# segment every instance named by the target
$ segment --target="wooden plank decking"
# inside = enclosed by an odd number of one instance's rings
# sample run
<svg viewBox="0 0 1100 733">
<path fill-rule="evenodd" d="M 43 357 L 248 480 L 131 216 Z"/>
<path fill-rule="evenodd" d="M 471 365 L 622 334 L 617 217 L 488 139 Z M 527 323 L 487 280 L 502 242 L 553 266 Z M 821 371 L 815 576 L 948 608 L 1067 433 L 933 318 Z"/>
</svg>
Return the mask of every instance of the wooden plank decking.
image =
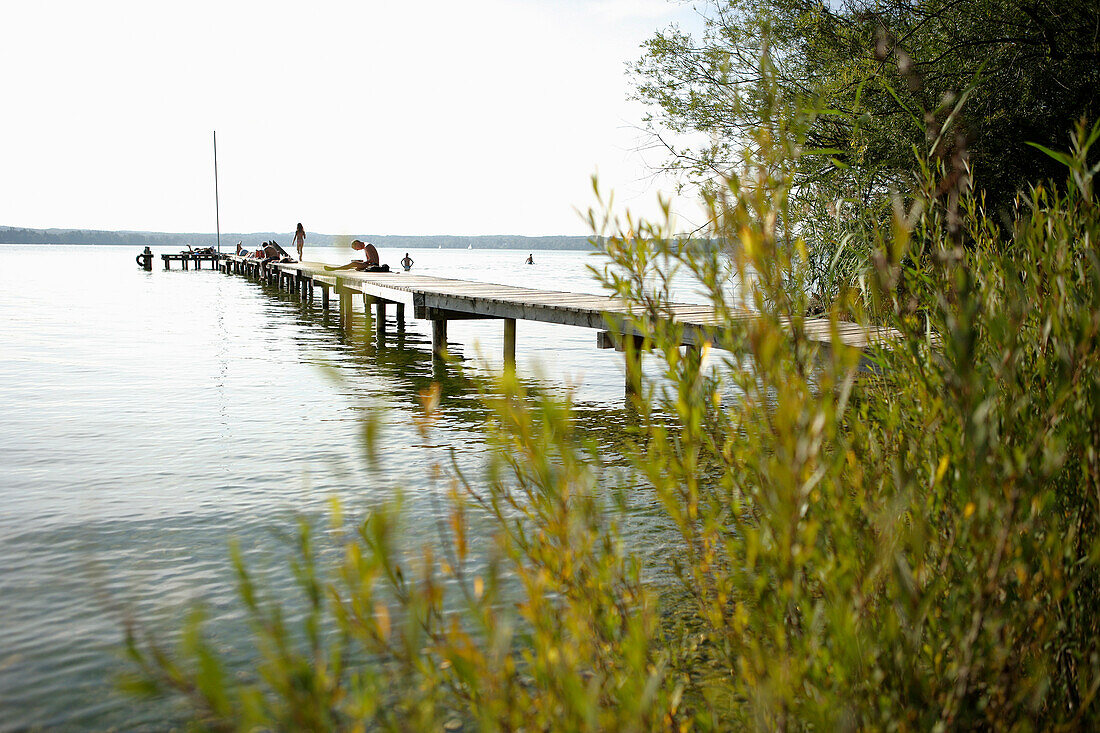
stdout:
<svg viewBox="0 0 1100 733">
<path fill-rule="evenodd" d="M 333 288 L 339 295 L 360 294 L 374 300 L 377 309 L 388 303 L 399 304 L 399 318 L 404 318 L 404 308 L 410 308 L 414 317 L 441 323 L 445 339 L 445 321 L 461 318 L 486 318 L 511 320 L 514 335 L 514 320 L 527 320 L 604 330 L 620 325 L 620 332 L 630 331 L 625 325 L 626 303 L 612 298 L 598 295 L 535 289 L 404 273 L 365 273 L 352 270 L 326 271 L 323 263 L 312 262 L 263 264 L 256 260 L 229 255 L 223 257 L 226 271 L 249 272 L 304 290 L 316 286 L 325 288 L 324 303 L 328 303 L 328 289 Z M 713 309 L 706 305 L 678 303 L 671 306 L 674 320 L 683 325 L 685 345 L 699 345 L 709 333 L 721 325 Z M 839 323 L 836 327 L 841 343 L 863 351 L 871 345 L 900 339 L 900 332 L 885 328 L 866 329 L 855 323 Z M 805 320 L 804 329 L 810 339 L 824 345 L 832 344 L 832 325 L 827 318 Z M 742 317 L 751 318 L 753 313 L 746 310 Z"/>
<path fill-rule="evenodd" d="M 189 269 L 189 263 L 193 262 L 196 269 L 201 269 L 201 262 L 206 261 L 211 262 L 211 269 L 217 267 L 222 255 L 212 252 L 181 252 L 179 253 L 168 253 L 160 255 L 165 270 L 170 270 L 170 263 L 174 261 L 180 262 L 184 270 Z"/>
</svg>

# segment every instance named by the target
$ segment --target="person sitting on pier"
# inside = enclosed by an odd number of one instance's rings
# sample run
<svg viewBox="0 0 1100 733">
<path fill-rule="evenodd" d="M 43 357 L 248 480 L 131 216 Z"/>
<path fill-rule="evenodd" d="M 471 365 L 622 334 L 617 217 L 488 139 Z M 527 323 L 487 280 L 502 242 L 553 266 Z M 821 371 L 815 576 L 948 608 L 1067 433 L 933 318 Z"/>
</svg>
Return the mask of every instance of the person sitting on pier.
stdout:
<svg viewBox="0 0 1100 733">
<path fill-rule="evenodd" d="M 263 243 L 263 250 L 258 253 L 258 257 L 269 262 L 281 262 L 285 263 L 296 262 L 289 255 L 275 240 Z"/>
<path fill-rule="evenodd" d="M 236 255 L 238 256 L 245 257 L 249 256 L 249 251 L 245 249 L 242 245 L 242 241 L 238 241 L 236 245 Z"/>
<path fill-rule="evenodd" d="M 388 266 L 379 264 L 379 256 L 377 250 L 373 244 L 364 242 L 360 240 L 354 240 L 351 245 L 353 249 L 364 251 L 364 261 L 354 260 L 346 265 L 340 266 L 325 266 L 326 270 L 330 271 L 354 269 L 358 271 L 373 272 L 389 272 Z"/>
</svg>

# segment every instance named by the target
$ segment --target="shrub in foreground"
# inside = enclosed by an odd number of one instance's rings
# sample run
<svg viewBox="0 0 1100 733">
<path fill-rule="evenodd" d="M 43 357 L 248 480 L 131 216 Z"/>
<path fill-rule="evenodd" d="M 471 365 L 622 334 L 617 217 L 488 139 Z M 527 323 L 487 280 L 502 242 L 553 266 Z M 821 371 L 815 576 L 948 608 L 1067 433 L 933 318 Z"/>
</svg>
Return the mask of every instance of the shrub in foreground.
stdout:
<svg viewBox="0 0 1100 733">
<path fill-rule="evenodd" d="M 399 546 L 399 514 L 386 508 L 350 525 L 336 509 L 330 538 L 342 551 L 335 567 L 315 561 L 311 529 L 303 525 L 294 567 L 307 602 L 293 613 L 265 600 L 240 562 L 241 598 L 253 625 L 258 661 L 251 674 L 232 676 L 193 618 L 177 651 L 167 652 L 134 629 L 129 636 L 135 692 L 184 694 L 200 727 L 215 729 L 430 729 L 461 722 L 482 729 L 601 729 L 1095 727 L 1100 721 L 1100 364 L 1100 214 L 1087 155 L 1100 127 L 1077 129 L 1064 186 L 1042 185 L 1021 197 L 1014 221 L 994 224 L 960 178 L 930 162 L 922 189 L 896 207 L 893 229 L 878 235 L 867 283 L 878 319 L 895 327 L 894 337 L 865 353 L 842 344 L 842 307 L 867 329 L 862 297 L 833 307 L 831 344 L 810 338 L 797 217 L 789 206 L 797 137 L 757 139 L 760 161 L 709 201 L 720 250 L 673 238 L 664 224 L 591 216 L 610 263 L 597 274 L 612 292 L 633 304 L 633 323 L 661 374 L 635 373 L 637 431 L 618 457 L 631 467 L 624 474 L 576 428 L 567 400 L 530 395 L 508 375 L 488 393 L 494 456 L 487 480 L 469 484 L 456 473 L 440 543 L 422 550 Z M 723 318 L 700 348 L 683 348 L 683 332 L 667 322 L 673 272 L 689 273 Z M 657 545 L 638 546 L 624 526 L 642 521 L 661 528 Z M 427 393 L 421 428 L 429 433 L 439 394 Z"/>
</svg>

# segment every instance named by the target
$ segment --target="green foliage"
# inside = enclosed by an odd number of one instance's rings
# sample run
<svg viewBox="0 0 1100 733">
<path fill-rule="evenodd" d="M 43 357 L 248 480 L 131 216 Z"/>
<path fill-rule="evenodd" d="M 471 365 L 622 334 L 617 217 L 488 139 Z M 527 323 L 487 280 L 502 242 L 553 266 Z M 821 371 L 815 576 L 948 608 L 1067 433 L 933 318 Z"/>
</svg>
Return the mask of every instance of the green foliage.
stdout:
<svg viewBox="0 0 1100 733">
<path fill-rule="evenodd" d="M 945 153 L 959 144 L 952 138 L 959 134 L 981 174 L 988 201 L 1009 205 L 1018 187 L 1059 174 L 1052 162 L 1024 146 L 1030 141 L 1062 149 L 1066 130 L 1082 116 L 1100 116 L 1100 38 L 1095 31 L 1095 3 L 1080 0 L 984 0 L 962 3 L 945 0 L 850 0 L 841 4 L 796 0 L 714 0 L 702 6 L 705 28 L 698 39 L 673 28 L 653 36 L 636 66 L 639 97 L 653 106 L 654 120 L 675 131 L 699 131 L 711 136 L 712 144 L 701 150 L 684 150 L 679 160 L 699 174 L 727 172 L 757 129 L 769 120 L 757 61 L 767 49 L 776 61 L 778 85 L 785 97 L 812 105 L 826 113 L 816 120 L 808 136 L 809 155 L 803 159 L 803 171 L 809 179 L 848 179 L 844 172 L 856 167 L 859 180 L 846 181 L 866 206 L 881 185 L 893 183 L 905 191 L 911 182 L 911 146 L 935 137 L 958 96 L 967 91 L 972 97 L 941 144 Z"/>
<path fill-rule="evenodd" d="M 890 225 L 892 194 L 910 192 L 922 177 L 912 151 L 949 162 L 956 176 L 976 172 L 988 212 L 998 221 L 1011 216 L 1016 193 L 1041 180 L 1061 178 L 1059 164 L 1027 143 L 1063 150 L 1067 132 L 1080 118 L 1100 119 L 1100 35 L 1095 31 L 1096 6 L 1092 0 L 983 0 L 962 3 L 951 0 L 850 0 L 841 4 L 801 0 L 713 0 L 700 6 L 705 28 L 696 38 L 674 28 L 655 34 L 635 68 L 638 98 L 649 104 L 651 129 L 668 148 L 671 166 L 684 170 L 689 181 L 720 189 L 746 149 L 754 149 L 757 130 L 792 118 L 775 114 L 777 104 L 806 111 L 806 123 L 791 197 L 805 231 L 817 301 L 809 305 L 819 311 L 866 272 L 875 227 Z"/>
<path fill-rule="evenodd" d="M 132 629 L 128 649 L 136 667 L 129 688 L 142 694 L 175 691 L 190 701 L 198 727 L 212 729 L 429 729 L 460 724 L 491 730 L 1074 728 L 1100 725 L 1100 215 L 1089 151 L 1100 141 L 1100 127 L 1077 126 L 1070 152 L 1054 156 L 1070 168 L 1064 187 L 1042 184 L 1019 198 L 1015 219 L 999 225 L 941 157 L 924 158 L 921 183 L 906 202 L 895 201 L 891 226 L 874 229 L 863 298 L 847 294 L 827 315 L 833 335 L 827 348 L 808 336 L 806 247 L 797 199 L 806 118 L 794 115 L 756 129 L 748 163 L 707 197 L 719 249 L 673 237 L 669 223 L 616 219 L 612 211 L 591 212 L 609 262 L 597 277 L 632 306 L 632 326 L 661 368 L 659 375 L 632 370 L 635 440 L 610 457 L 577 430 L 568 401 L 529 393 L 507 372 L 486 394 L 494 459 L 485 482 L 469 483 L 455 470 L 438 544 L 421 549 L 400 546 L 400 508 L 383 508 L 350 525 L 335 506 L 329 538 L 341 554 L 337 563 L 318 562 L 311 528 L 301 525 L 293 566 L 305 602 L 292 613 L 265 599 L 239 559 L 241 599 L 254 631 L 258 667 L 242 677 L 231 673 L 193 616 L 174 654 Z M 699 347 L 683 348 L 685 333 L 668 319 L 672 273 L 689 273 L 721 316 Z M 844 345 L 842 310 L 878 341 L 865 350 Z M 427 439 L 439 410 L 439 388 L 424 393 L 420 428 Z M 640 547 L 627 525 L 644 521 L 659 528 L 660 543 Z M 630 464 L 627 476 L 608 468 L 614 458 Z M 871 331 L 871 314 L 893 330 Z"/>
</svg>

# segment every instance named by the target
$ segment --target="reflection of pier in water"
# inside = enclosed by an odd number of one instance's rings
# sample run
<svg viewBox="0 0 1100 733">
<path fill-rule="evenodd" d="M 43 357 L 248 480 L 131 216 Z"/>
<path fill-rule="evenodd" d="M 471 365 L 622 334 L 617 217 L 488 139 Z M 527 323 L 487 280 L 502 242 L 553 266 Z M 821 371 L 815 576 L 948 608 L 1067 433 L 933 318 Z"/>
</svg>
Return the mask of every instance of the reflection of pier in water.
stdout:
<svg viewBox="0 0 1100 733">
<path fill-rule="evenodd" d="M 370 308 L 366 313 L 357 308 L 352 315 L 352 329 L 346 329 L 337 308 L 325 311 L 283 289 L 277 290 L 261 281 L 269 294 L 292 309 L 297 323 L 305 330 L 293 329 L 289 336 L 308 351 L 322 338 L 334 351 L 331 358 L 319 357 L 316 361 L 344 390 L 349 398 L 360 398 L 370 393 L 364 391 L 360 375 L 370 375 L 386 386 L 374 393 L 387 399 L 388 406 L 409 415 L 423 415 L 422 396 L 436 383 L 440 388 L 439 419 L 446 428 L 482 433 L 494 414 L 485 401 L 500 396 L 494 379 L 481 369 L 482 361 L 464 356 L 462 347 L 453 343 L 447 361 L 435 357 L 430 350 L 430 335 L 414 328 L 403 329 L 390 308 L 384 329 L 378 329 Z M 569 397 L 578 434 L 589 436 L 608 452 L 604 458 L 614 464 L 624 441 L 637 422 L 637 414 L 630 400 L 617 404 L 601 398 L 582 400 L 570 390 Z M 561 384 L 532 377 L 516 376 L 526 395 L 536 397 L 548 391 L 561 396 Z"/>
<path fill-rule="evenodd" d="M 397 328 L 402 332 L 408 309 L 413 317 L 432 322 L 432 354 L 440 356 L 447 352 L 447 321 L 470 319 L 495 319 L 503 321 L 505 368 L 515 367 L 516 320 L 526 320 L 597 329 L 596 347 L 624 350 L 628 356 L 627 387 L 629 391 L 638 373 L 641 335 L 631 325 L 628 303 L 598 295 L 542 290 L 401 273 L 368 273 L 351 270 L 329 271 L 320 263 L 269 263 L 249 258 L 231 255 L 223 256 L 218 267 L 228 274 L 242 274 L 262 280 L 312 301 L 316 288 L 321 288 L 321 307 L 328 312 L 331 303 L 330 290 L 337 296 L 340 322 L 346 334 L 353 330 L 353 303 L 357 295 L 362 298 L 369 329 L 373 304 L 373 326 L 382 340 L 386 330 L 386 306 L 395 304 Z M 836 338 L 847 347 L 863 350 L 901 336 L 895 330 L 883 328 L 867 329 L 855 323 L 833 322 L 823 317 L 803 320 L 802 329 L 807 338 L 829 348 Z M 682 327 L 682 344 L 692 349 L 715 341 L 715 333 L 723 329 L 723 322 L 710 305 L 672 303 L 669 308 L 673 321 Z M 756 316 L 748 311 L 738 317 L 749 319 Z M 632 339 L 636 348 L 623 348 Z"/>
</svg>

